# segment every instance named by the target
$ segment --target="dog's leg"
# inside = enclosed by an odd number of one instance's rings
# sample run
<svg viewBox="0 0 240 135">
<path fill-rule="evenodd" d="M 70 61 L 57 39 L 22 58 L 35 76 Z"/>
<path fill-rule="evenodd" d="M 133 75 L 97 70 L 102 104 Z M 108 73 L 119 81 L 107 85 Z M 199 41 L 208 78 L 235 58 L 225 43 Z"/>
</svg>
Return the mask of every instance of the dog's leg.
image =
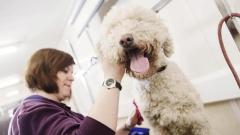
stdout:
<svg viewBox="0 0 240 135">
<path fill-rule="evenodd" d="M 174 112 L 170 109 L 162 109 L 164 110 L 159 110 L 161 111 L 160 114 L 159 124 L 164 127 L 170 124 L 171 123 L 175 123 L 176 122 L 178 117 L 175 112 Z"/>
<path fill-rule="evenodd" d="M 166 127 L 169 127 L 169 124 L 173 123 L 177 120 L 177 116 L 172 113 L 173 112 L 168 109 L 162 109 L 164 110 L 159 109 L 155 109 L 157 108 L 154 109 L 150 112 L 147 113 L 148 117 L 147 117 L 151 126 L 152 126 L 153 131 L 154 129 L 154 134 L 152 135 L 172 135 Z"/>
</svg>

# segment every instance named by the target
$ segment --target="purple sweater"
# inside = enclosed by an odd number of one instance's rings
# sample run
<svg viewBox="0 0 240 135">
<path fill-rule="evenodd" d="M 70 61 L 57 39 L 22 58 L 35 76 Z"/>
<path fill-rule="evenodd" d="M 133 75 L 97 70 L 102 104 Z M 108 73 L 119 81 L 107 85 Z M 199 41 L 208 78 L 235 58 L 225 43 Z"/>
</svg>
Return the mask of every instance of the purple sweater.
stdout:
<svg viewBox="0 0 240 135">
<path fill-rule="evenodd" d="M 16 110 L 12 119 L 9 127 L 9 131 L 8 135 L 113 135 L 116 133 L 108 127 L 94 119 L 89 117 L 85 117 L 82 115 L 71 111 L 69 107 L 64 104 L 53 101 L 37 95 L 33 95 L 25 99 L 21 104 Z"/>
</svg>

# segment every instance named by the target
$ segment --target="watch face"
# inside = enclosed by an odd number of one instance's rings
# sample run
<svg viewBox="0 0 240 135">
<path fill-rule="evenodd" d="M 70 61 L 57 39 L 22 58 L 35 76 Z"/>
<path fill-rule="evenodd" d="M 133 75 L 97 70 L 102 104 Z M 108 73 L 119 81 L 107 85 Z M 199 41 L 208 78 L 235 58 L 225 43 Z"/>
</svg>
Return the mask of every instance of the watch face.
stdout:
<svg viewBox="0 0 240 135">
<path fill-rule="evenodd" d="M 115 81 L 112 79 L 108 79 L 106 82 L 107 87 L 108 86 L 112 86 L 110 85 L 114 84 Z"/>
<path fill-rule="evenodd" d="M 109 89 L 114 88 L 118 88 L 120 91 L 122 88 L 122 87 L 120 83 L 115 80 L 111 78 L 110 78 L 106 80 L 105 80 L 102 85 L 107 88 Z"/>
</svg>

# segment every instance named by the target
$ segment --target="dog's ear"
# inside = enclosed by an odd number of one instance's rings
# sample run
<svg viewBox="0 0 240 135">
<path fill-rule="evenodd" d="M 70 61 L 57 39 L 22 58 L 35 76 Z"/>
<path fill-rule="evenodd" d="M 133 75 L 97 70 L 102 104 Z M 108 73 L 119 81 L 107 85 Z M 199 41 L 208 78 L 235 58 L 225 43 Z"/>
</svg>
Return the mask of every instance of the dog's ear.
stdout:
<svg viewBox="0 0 240 135">
<path fill-rule="evenodd" d="M 171 39 L 168 38 L 162 45 L 163 51 L 165 55 L 165 56 L 170 57 L 174 52 L 173 44 Z"/>
</svg>

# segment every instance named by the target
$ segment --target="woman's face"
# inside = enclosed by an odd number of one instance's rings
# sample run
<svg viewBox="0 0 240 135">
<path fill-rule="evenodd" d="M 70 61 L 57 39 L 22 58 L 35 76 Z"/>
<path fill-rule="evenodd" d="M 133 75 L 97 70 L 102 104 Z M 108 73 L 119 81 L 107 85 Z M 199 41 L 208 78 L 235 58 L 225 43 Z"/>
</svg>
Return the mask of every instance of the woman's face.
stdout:
<svg viewBox="0 0 240 135">
<path fill-rule="evenodd" d="M 74 79 L 73 76 L 73 65 L 71 65 L 66 67 L 65 66 L 64 71 L 58 71 L 57 74 L 57 80 L 56 82 L 58 86 L 59 90 L 58 95 L 57 93 L 57 98 L 61 101 L 71 97 L 71 86 Z"/>
</svg>

